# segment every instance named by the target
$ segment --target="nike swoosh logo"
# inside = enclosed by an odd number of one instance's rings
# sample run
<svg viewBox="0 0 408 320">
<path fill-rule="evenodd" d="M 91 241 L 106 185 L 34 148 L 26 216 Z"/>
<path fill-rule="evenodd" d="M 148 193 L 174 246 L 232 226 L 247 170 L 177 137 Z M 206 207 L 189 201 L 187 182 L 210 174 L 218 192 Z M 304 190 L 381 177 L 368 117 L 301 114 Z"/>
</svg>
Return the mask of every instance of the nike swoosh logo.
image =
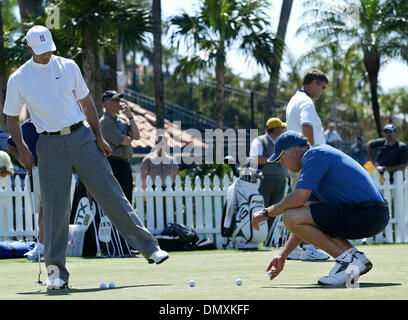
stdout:
<svg viewBox="0 0 408 320">
<path fill-rule="evenodd" d="M 58 77 L 55 78 L 58 79 L 62 77 L 62 75 Z"/>
</svg>

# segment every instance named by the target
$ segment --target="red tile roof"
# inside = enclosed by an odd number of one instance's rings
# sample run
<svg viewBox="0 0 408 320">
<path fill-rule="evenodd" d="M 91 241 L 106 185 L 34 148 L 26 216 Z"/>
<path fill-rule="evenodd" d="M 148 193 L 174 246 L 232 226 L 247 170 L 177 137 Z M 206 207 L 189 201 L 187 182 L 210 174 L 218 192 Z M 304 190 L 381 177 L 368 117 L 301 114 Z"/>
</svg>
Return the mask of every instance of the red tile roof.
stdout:
<svg viewBox="0 0 408 320">
<path fill-rule="evenodd" d="M 126 100 L 126 101 L 134 115 L 140 134 L 140 139 L 132 141 L 132 148 L 142 147 L 140 148 L 154 147 L 154 144 L 156 136 L 156 117 L 155 113 L 141 107 L 141 106 Z M 165 135 L 167 138 L 168 144 L 170 148 L 177 147 L 183 148 L 187 145 L 192 145 L 195 147 L 207 148 L 207 145 L 203 142 L 190 134 L 186 130 L 181 130 L 179 126 L 165 119 L 164 126 L 166 130 Z"/>
</svg>

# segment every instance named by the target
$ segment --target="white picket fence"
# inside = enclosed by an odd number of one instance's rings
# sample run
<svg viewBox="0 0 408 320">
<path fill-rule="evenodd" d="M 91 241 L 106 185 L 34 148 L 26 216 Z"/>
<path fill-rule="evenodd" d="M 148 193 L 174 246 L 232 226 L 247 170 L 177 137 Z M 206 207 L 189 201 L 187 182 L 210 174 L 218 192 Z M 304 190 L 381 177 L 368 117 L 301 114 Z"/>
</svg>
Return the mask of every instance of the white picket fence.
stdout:
<svg viewBox="0 0 408 320">
<path fill-rule="evenodd" d="M 159 234 L 168 223 L 174 223 L 183 224 L 194 228 L 200 238 L 208 238 L 214 242 L 218 248 L 222 248 L 221 225 L 221 220 L 223 208 L 226 199 L 227 189 L 230 183 L 229 176 L 224 176 L 221 181 L 219 177 L 215 176 L 212 182 L 207 175 L 202 181 L 198 176 L 194 179 L 194 188 L 190 177 L 186 176 L 184 188 L 183 190 L 180 176 L 176 176 L 174 191 L 172 187 L 172 182 L 169 175 L 165 181 L 166 187 L 164 191 L 160 187 L 153 191 L 151 178 L 149 175 L 146 180 L 146 190 L 143 190 L 140 176 L 137 176 L 134 190 L 133 191 L 133 204 L 139 217 L 153 234 Z M 154 183 L 157 187 L 162 185 L 160 177 L 157 177 Z"/>
<path fill-rule="evenodd" d="M 141 178 L 137 175 L 133 192 L 133 204 L 139 217 L 153 234 L 158 234 L 163 230 L 167 223 L 180 223 L 194 228 L 201 238 L 209 238 L 214 241 L 217 247 L 221 248 L 222 239 L 221 234 L 221 220 L 223 206 L 226 200 L 227 188 L 231 182 L 227 175 L 221 179 L 216 175 L 212 182 L 208 176 L 202 181 L 196 176 L 193 186 L 190 176 L 186 176 L 184 188 L 182 188 L 181 178 L 177 175 L 174 190 L 171 186 L 171 178 L 167 177 L 165 191 L 160 188 L 153 190 L 152 181 L 149 176 L 146 183 L 147 188 L 143 191 Z M 34 216 L 29 202 L 30 198 L 27 188 L 23 189 L 20 179 L 16 178 L 16 185 L 13 191 L 11 187 L 11 178 L 6 177 L 6 188 L 0 188 L 0 241 L 14 236 L 18 239 L 33 238 L 35 234 Z M 381 185 L 379 173 L 375 172 L 374 177 L 390 205 L 391 219 L 386 228 L 385 243 L 408 243 L 408 168 L 405 172 L 405 179 L 402 171 L 394 172 L 394 184 L 389 184 L 389 174 L 385 172 L 385 182 Z M 368 242 L 378 242 L 379 235 L 368 240 Z M 161 182 L 158 176 L 155 182 L 155 186 L 160 186 Z"/>
</svg>

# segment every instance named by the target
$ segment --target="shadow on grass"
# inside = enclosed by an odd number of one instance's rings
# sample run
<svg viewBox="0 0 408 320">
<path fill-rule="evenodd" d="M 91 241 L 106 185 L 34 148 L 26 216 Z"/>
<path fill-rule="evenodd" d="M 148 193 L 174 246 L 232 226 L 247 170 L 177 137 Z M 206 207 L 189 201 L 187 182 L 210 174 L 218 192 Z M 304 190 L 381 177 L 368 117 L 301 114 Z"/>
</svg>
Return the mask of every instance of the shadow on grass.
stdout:
<svg viewBox="0 0 408 320">
<path fill-rule="evenodd" d="M 119 286 L 112 289 L 89 288 L 83 289 L 78 289 L 70 287 L 66 289 L 52 290 L 38 291 L 17 293 L 17 294 L 27 296 L 32 295 L 36 295 L 57 296 L 61 296 L 79 293 L 85 293 L 105 291 L 109 291 L 113 290 L 130 288 L 149 287 L 153 287 L 158 286 L 156 287 L 167 286 L 172 286 L 172 284 L 139 284 L 141 285 L 123 286 Z"/>
<path fill-rule="evenodd" d="M 295 290 L 302 289 L 343 289 L 347 287 L 344 285 L 330 285 L 308 284 L 303 285 L 295 284 L 279 284 L 281 285 L 271 286 L 264 286 L 260 288 L 269 289 L 297 289 Z M 361 288 L 367 288 L 382 287 L 399 286 L 402 284 L 400 283 L 375 283 L 361 282 L 363 283 L 358 283 L 360 289 Z"/>
</svg>

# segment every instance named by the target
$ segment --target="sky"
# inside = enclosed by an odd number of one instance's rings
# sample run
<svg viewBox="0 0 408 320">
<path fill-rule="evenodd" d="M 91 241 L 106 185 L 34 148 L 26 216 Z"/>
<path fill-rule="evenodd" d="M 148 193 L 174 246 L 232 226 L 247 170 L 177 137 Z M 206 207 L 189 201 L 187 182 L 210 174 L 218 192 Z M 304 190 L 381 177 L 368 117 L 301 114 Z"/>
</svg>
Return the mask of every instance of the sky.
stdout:
<svg viewBox="0 0 408 320">
<path fill-rule="evenodd" d="M 286 44 L 292 55 L 297 58 L 309 50 L 310 50 L 312 42 L 304 37 L 296 37 L 295 32 L 299 25 L 300 17 L 303 8 L 302 4 L 303 0 L 294 0 L 286 34 Z M 391 61 L 381 68 L 379 76 L 379 82 L 386 93 L 393 89 L 403 86 L 408 87 L 408 64 L 397 61 Z M 235 73 L 239 74 L 245 78 L 251 78 L 257 73 L 262 73 L 267 80 L 267 73 L 253 62 L 248 62 L 243 55 L 235 52 L 230 52 L 227 56 L 227 63 L 229 67 L 233 69 Z M 166 19 L 170 16 L 179 14 L 183 9 L 189 13 L 194 13 L 198 2 L 197 0 L 162 0 L 162 20 Z M 282 0 L 270 0 L 272 4 L 271 16 L 274 30 L 276 31 L 279 19 Z M 281 74 L 287 72 L 289 68 L 284 62 L 281 67 Z"/>
</svg>

